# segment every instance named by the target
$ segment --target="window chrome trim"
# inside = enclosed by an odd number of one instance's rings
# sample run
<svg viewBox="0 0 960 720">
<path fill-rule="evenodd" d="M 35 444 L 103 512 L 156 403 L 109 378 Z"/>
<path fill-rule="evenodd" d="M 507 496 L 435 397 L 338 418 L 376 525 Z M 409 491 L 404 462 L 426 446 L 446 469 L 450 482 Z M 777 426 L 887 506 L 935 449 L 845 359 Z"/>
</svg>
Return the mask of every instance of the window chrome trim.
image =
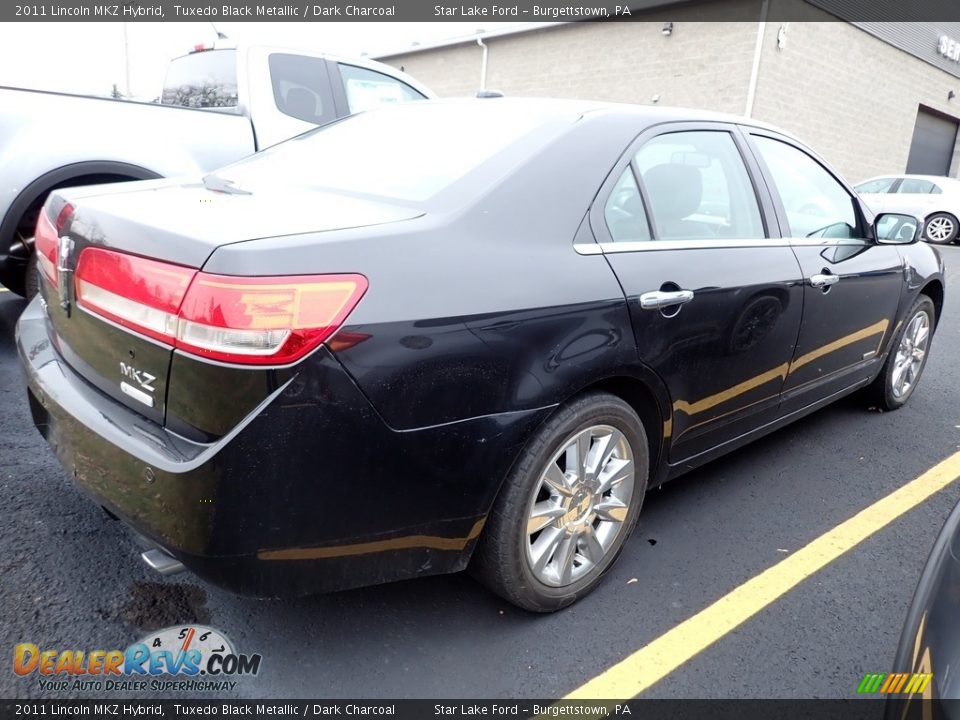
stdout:
<svg viewBox="0 0 960 720">
<path fill-rule="evenodd" d="M 574 243 L 574 248 L 577 253 L 583 255 L 614 254 L 619 253 L 703 249 L 728 249 L 778 247 L 813 247 L 820 246 L 827 247 L 844 244 L 863 245 L 865 239 L 848 238 L 758 238 L 760 239 L 671 240 L 630 241 L 585 243 Z"/>
<path fill-rule="evenodd" d="M 661 250 L 722 250 L 732 248 L 774 247 L 787 247 L 791 244 L 782 238 L 756 238 L 749 240 L 646 240 L 615 242 L 583 243 L 575 243 L 573 248 L 582 255 L 595 255 L 611 253 L 634 252 L 649 252 Z"/>
<path fill-rule="evenodd" d="M 597 255 L 604 254 L 604 251 L 600 244 L 595 242 L 585 242 L 581 243 L 574 243 L 574 248 L 577 253 L 581 255 Z"/>
</svg>

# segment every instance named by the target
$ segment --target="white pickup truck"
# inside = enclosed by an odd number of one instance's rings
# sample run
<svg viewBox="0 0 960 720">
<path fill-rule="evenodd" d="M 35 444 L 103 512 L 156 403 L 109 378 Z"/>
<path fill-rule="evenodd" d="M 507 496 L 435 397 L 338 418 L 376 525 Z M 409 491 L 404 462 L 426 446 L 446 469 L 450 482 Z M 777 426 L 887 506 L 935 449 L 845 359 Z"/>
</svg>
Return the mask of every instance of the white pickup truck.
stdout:
<svg viewBox="0 0 960 720">
<path fill-rule="evenodd" d="M 388 66 L 367 60 L 339 58 L 295 50 L 255 47 L 200 50 L 171 61 L 159 102 L 146 103 L 4 87 L 0 87 L 0 282 L 13 292 L 32 297 L 37 288 L 32 236 L 38 212 L 49 192 L 63 187 L 196 174 L 210 171 L 317 126 L 378 105 L 434 97 L 430 91 L 412 78 Z"/>
</svg>

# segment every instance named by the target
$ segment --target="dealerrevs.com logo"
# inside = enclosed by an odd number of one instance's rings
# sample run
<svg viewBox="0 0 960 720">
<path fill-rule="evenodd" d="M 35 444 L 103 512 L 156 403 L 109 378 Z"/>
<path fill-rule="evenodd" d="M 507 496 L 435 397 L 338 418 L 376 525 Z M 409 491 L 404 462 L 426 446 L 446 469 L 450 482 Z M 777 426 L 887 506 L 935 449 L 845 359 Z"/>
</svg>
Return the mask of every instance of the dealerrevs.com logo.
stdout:
<svg viewBox="0 0 960 720">
<path fill-rule="evenodd" d="M 260 668 L 261 654 L 237 654 L 232 644 L 221 632 L 205 626 L 192 625 L 170 627 L 151 634 L 123 650 L 65 650 L 42 648 L 32 643 L 20 643 L 14 647 L 13 670 L 20 677 L 38 676 L 41 691 L 204 691 L 230 691 L 238 684 L 233 678 L 258 674 Z"/>
</svg>

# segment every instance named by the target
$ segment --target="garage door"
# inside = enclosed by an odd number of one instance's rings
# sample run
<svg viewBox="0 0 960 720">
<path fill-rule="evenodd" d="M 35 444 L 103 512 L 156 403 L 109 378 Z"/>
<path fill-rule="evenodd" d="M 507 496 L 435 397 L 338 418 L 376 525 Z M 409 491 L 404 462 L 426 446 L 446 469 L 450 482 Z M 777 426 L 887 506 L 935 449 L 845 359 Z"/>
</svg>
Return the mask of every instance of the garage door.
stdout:
<svg viewBox="0 0 960 720">
<path fill-rule="evenodd" d="M 906 173 L 937 175 L 948 175 L 955 145 L 958 127 L 957 121 L 934 114 L 920 107 L 918 113 L 906 169 Z"/>
</svg>

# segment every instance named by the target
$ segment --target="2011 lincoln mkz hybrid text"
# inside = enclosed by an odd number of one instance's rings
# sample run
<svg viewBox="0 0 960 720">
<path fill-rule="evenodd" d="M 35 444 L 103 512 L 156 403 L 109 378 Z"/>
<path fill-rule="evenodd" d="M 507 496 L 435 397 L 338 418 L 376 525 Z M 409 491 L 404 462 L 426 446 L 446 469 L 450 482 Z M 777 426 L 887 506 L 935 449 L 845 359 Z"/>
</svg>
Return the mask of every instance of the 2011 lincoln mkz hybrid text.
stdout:
<svg viewBox="0 0 960 720">
<path fill-rule="evenodd" d="M 904 405 L 917 387 L 943 301 L 944 272 L 937 250 L 921 242 L 917 219 L 896 213 L 873 217 L 846 183 L 810 150 L 774 129 L 738 118 L 694 111 L 575 102 L 487 99 L 417 103 L 365 113 L 333 123 L 204 177 L 59 190 L 48 199 L 36 232 L 42 290 L 19 321 L 19 343 L 34 421 L 77 484 L 170 557 L 210 581 L 241 593 L 268 596 L 313 593 L 470 568 L 493 590 L 523 608 L 550 612 L 594 589 L 635 526 L 646 490 L 862 387 L 886 410 Z"/>
</svg>

